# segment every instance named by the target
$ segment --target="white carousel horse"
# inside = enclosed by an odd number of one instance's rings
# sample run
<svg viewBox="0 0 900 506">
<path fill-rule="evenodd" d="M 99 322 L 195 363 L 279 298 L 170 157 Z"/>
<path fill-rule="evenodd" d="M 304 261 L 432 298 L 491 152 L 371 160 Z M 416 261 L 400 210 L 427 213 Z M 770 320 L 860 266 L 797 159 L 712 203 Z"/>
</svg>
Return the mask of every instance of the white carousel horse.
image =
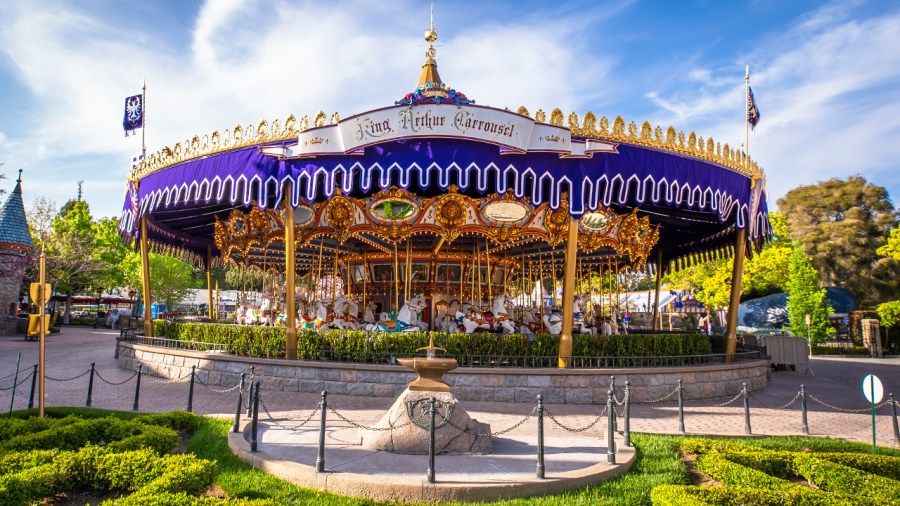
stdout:
<svg viewBox="0 0 900 506">
<path fill-rule="evenodd" d="M 334 315 L 328 308 L 326 303 L 322 301 L 318 301 L 316 304 L 316 309 L 310 312 L 310 317 L 303 317 L 299 327 L 305 329 L 328 330 L 329 328 L 329 324 L 332 323 Z"/>
<path fill-rule="evenodd" d="M 544 315 L 543 320 L 544 326 L 551 335 L 558 335 L 561 333 L 563 320 L 560 309 L 554 308 Z"/>
<path fill-rule="evenodd" d="M 359 309 L 358 304 L 355 297 L 345 296 L 341 296 L 335 300 L 333 312 L 334 315 L 332 324 L 337 328 L 344 330 L 354 330 L 359 328 L 359 317 L 358 319 Z"/>
<path fill-rule="evenodd" d="M 364 319 L 364 323 L 371 324 L 376 323 L 376 318 L 374 312 L 376 308 L 376 304 L 370 300 L 367 304 L 365 308 Z"/>
<path fill-rule="evenodd" d="M 466 334 L 470 334 L 479 329 L 490 331 L 496 329 L 500 329 L 506 334 L 511 334 L 516 332 L 516 325 L 508 313 L 509 297 L 505 294 L 500 294 L 494 300 L 491 311 L 487 312 L 479 312 L 470 307 L 468 311 L 461 311 L 457 312 L 457 317 L 462 317 L 462 324 L 465 328 Z"/>
<path fill-rule="evenodd" d="M 573 310 L 574 322 L 573 329 L 576 333 L 592 335 L 596 333 L 596 330 L 588 325 L 585 319 L 585 314 L 583 306 L 583 301 L 581 295 L 576 295 L 573 304 Z"/>
<path fill-rule="evenodd" d="M 396 316 L 392 319 L 386 313 L 382 313 L 382 317 L 380 321 L 374 324 L 367 325 L 366 330 L 373 331 L 396 332 L 412 332 L 421 330 L 417 317 L 417 313 L 425 308 L 427 304 L 423 295 L 416 295 L 405 302 Z"/>
<path fill-rule="evenodd" d="M 461 307 L 459 300 L 453 299 L 450 303 L 446 311 L 441 314 L 437 320 L 437 327 L 439 331 L 449 333 L 454 332 L 458 332 L 460 324 L 456 316 L 456 314 L 460 311 Z"/>
</svg>

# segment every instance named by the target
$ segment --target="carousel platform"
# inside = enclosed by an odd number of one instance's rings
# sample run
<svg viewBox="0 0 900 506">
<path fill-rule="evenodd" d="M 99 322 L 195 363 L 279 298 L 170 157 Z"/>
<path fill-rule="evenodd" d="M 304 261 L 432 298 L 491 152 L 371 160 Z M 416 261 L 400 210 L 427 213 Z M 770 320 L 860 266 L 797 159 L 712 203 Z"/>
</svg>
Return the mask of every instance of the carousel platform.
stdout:
<svg viewBox="0 0 900 506">
<path fill-rule="evenodd" d="M 513 435 L 493 438 L 493 452 L 486 455 L 437 455 L 435 462 L 435 483 L 427 483 L 428 455 L 404 455 L 364 449 L 358 442 L 356 428 L 335 426 L 326 432 L 325 447 L 325 473 L 315 472 L 319 431 L 316 423 L 290 430 L 259 421 L 258 452 L 251 452 L 249 442 L 250 422 L 243 422 L 240 433 L 229 433 L 229 447 L 242 460 L 269 473 L 299 485 L 342 495 L 403 502 L 486 501 L 552 494 L 596 484 L 627 472 L 636 459 L 634 448 L 625 447 L 621 439 L 617 438 L 616 464 L 607 464 L 606 441 L 595 436 L 571 435 L 564 437 L 545 437 L 545 479 L 536 478 L 537 437 Z"/>
</svg>

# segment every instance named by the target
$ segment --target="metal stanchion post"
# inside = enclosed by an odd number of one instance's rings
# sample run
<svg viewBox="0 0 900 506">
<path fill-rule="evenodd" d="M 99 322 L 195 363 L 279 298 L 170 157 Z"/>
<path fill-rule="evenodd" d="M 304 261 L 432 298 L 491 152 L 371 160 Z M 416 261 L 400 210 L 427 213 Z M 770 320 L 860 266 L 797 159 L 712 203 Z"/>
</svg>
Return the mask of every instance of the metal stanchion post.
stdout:
<svg viewBox="0 0 900 506">
<path fill-rule="evenodd" d="M 90 407 L 92 403 L 92 394 L 93 384 L 95 369 L 95 363 L 92 362 L 89 377 L 86 402 L 85 406 Z"/>
<path fill-rule="evenodd" d="M 742 386 L 742 392 L 744 408 L 745 420 L 745 434 L 752 434 L 750 419 L 750 411 L 749 396 L 747 388 L 747 383 L 743 381 Z"/>
<path fill-rule="evenodd" d="M 623 442 L 626 447 L 632 447 L 631 438 L 630 425 L 631 403 L 630 394 L 630 381 L 626 380 L 625 384 L 624 425 Z"/>
<path fill-rule="evenodd" d="M 800 401 L 802 416 L 802 433 L 808 435 L 809 433 L 808 419 L 807 402 L 807 397 L 805 389 L 805 385 L 801 384 L 800 391 Z"/>
<path fill-rule="evenodd" d="M 251 386 L 255 384 L 256 379 L 255 378 L 255 366 L 251 366 L 250 371 L 250 378 L 249 383 Z M 246 413 L 247 418 L 248 417 L 252 416 L 252 406 L 251 402 L 248 402 Z M 251 396 L 248 401 L 252 399 L 252 391 Z"/>
<path fill-rule="evenodd" d="M 429 441 L 428 467 L 427 472 L 427 479 L 428 483 L 435 483 L 435 427 L 436 405 L 436 398 L 431 396 L 430 403 Z"/>
<path fill-rule="evenodd" d="M 142 363 L 138 367 L 136 378 L 137 379 L 136 384 L 134 398 L 133 407 L 133 411 L 138 411 L 139 405 L 139 397 L 141 380 L 142 372 Z"/>
<path fill-rule="evenodd" d="M 252 401 L 251 405 L 252 409 L 251 430 L 250 447 L 250 452 L 256 452 L 258 448 L 258 410 L 260 398 L 260 383 L 258 379 L 253 383 Z"/>
<path fill-rule="evenodd" d="M 195 378 L 195 372 L 196 366 L 192 365 L 191 368 L 191 372 L 189 390 L 187 408 L 187 412 L 192 412 L 193 396 L 194 392 Z"/>
<path fill-rule="evenodd" d="M 891 405 L 891 409 L 893 426 L 894 445 L 900 445 L 900 426 L 898 426 L 897 404 L 894 397 L 894 393 L 889 393 L 889 401 Z"/>
<path fill-rule="evenodd" d="M 321 412 L 319 438 L 318 452 L 316 460 L 316 472 L 320 473 L 325 472 L 324 448 L 325 442 L 326 419 L 327 403 L 327 392 L 322 390 L 320 408 Z"/>
<path fill-rule="evenodd" d="M 607 451 L 607 462 L 610 464 L 616 464 L 616 460 L 615 455 L 616 451 L 614 438 L 615 434 L 614 417 L 615 419 L 614 411 L 615 407 L 613 397 L 613 389 L 608 389 L 607 408 L 608 412 Z"/>
<path fill-rule="evenodd" d="M 243 410 L 243 389 L 245 385 L 245 373 L 241 373 L 240 380 L 239 393 L 237 406 L 235 415 L 235 419 L 232 431 L 236 433 L 239 431 L 241 413 Z"/>
<path fill-rule="evenodd" d="M 538 434 L 537 438 L 538 446 L 536 473 L 537 478 L 542 479 L 545 477 L 544 455 L 544 438 L 543 415 L 544 411 L 543 398 L 540 394 L 536 397 L 538 402 L 537 409 L 537 426 Z"/>
<path fill-rule="evenodd" d="M 679 431 L 681 434 L 685 434 L 684 411 L 683 384 L 682 380 L 679 378 L 677 385 L 678 410 L 679 416 Z"/>
<path fill-rule="evenodd" d="M 11 417 L 14 405 L 16 389 L 18 381 L 18 377 L 21 358 L 21 352 L 19 352 L 17 356 L 16 366 L 15 373 L 12 385 L 9 412 L 8 416 Z"/>
<path fill-rule="evenodd" d="M 28 407 L 28 409 L 33 409 L 34 403 L 34 398 L 37 378 L 38 372 L 38 366 L 36 363 L 33 367 L 32 377 Z"/>
</svg>

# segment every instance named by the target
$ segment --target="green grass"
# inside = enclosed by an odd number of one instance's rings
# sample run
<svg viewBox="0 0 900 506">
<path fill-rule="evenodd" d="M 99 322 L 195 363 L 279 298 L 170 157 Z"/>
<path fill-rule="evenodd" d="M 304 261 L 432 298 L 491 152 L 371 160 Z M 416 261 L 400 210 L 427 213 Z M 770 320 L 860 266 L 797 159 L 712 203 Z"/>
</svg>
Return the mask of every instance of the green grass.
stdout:
<svg viewBox="0 0 900 506">
<path fill-rule="evenodd" d="M 633 434 L 632 439 L 637 449 L 637 459 L 630 472 L 621 477 L 594 486 L 550 496 L 508 500 L 492 503 L 501 506 L 536 505 L 542 506 L 583 505 L 651 505 L 650 494 L 654 487 L 665 484 L 685 485 L 689 483 L 685 467 L 679 456 L 679 447 L 684 437 L 641 434 Z M 232 424 L 228 420 L 203 417 L 187 448 L 202 459 L 216 460 L 215 484 L 230 497 L 252 499 L 266 499 L 282 505 L 303 505 L 344 506 L 393 504 L 369 499 L 345 497 L 300 487 L 247 465 L 231 453 L 227 444 L 227 436 Z M 804 437 L 755 437 L 751 438 L 721 438 L 770 449 L 790 451 L 821 451 L 871 453 L 871 445 L 835 439 Z M 92 418 L 113 415 L 128 419 L 138 414 L 86 408 L 49 408 L 47 412 L 48 416 L 61 417 L 71 414 Z M 879 455 L 900 456 L 900 450 L 879 446 Z M 18 411 L 14 416 L 35 416 L 35 411 Z"/>
</svg>

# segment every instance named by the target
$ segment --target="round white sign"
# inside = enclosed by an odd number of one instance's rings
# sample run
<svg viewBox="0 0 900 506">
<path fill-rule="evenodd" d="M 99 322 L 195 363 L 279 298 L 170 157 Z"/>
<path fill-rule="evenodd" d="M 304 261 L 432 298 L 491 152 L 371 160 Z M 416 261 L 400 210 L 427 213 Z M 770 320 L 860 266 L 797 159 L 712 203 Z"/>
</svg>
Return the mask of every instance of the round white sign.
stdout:
<svg viewBox="0 0 900 506">
<path fill-rule="evenodd" d="M 878 377 L 874 375 L 868 375 L 863 379 L 862 386 L 863 392 L 867 400 L 871 403 L 879 403 L 882 401 L 884 393 L 883 385 Z"/>
</svg>

